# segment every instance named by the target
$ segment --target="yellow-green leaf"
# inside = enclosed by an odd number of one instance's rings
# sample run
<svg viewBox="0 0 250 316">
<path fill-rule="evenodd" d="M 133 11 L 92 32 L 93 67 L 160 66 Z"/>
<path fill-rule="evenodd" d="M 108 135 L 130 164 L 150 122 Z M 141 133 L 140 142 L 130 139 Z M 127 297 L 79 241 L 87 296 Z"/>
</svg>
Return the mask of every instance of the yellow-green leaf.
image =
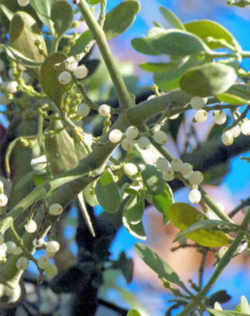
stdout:
<svg viewBox="0 0 250 316">
<path fill-rule="evenodd" d="M 171 222 L 175 227 L 179 228 L 181 232 L 186 231 L 189 227 L 198 222 L 206 219 L 205 215 L 204 215 L 199 211 L 195 208 L 185 203 L 175 203 L 170 207 L 169 212 L 169 218 Z M 231 240 L 231 238 L 223 232 L 216 229 L 200 229 L 193 232 L 186 234 L 185 236 L 190 239 L 203 246 L 208 247 L 220 247 L 228 244 Z"/>
</svg>

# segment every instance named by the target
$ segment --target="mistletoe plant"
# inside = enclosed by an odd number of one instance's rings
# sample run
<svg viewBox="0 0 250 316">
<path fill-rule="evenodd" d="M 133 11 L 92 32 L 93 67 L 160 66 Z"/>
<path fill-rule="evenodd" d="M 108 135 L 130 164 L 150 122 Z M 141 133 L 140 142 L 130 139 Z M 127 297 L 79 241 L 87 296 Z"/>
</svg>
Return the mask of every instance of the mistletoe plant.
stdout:
<svg viewBox="0 0 250 316">
<path fill-rule="evenodd" d="M 249 245 L 249 199 L 240 204 L 229 214 L 204 191 L 201 183 L 214 181 L 223 175 L 210 171 L 218 165 L 223 173 L 230 157 L 249 150 L 250 122 L 247 117 L 250 102 L 249 73 L 241 67 L 242 59 L 250 57 L 250 52 L 244 51 L 230 32 L 218 23 L 208 20 L 193 21 L 184 24 L 166 7 L 161 8 L 162 15 L 171 27 L 167 29 L 156 22 L 146 36 L 132 39 L 132 45 L 135 50 L 149 56 L 165 56 L 165 62 L 148 62 L 140 65 L 143 70 L 154 74 L 154 85 L 150 94 L 134 95 L 135 88 L 113 57 L 108 41 L 120 35 L 133 23 L 140 8 L 139 2 L 135 0 L 123 1 L 106 14 L 107 0 L 81 0 L 71 3 L 64 0 L 0 0 L 0 34 L 1 38 L 0 67 L 1 79 L 0 83 L 1 103 L 6 106 L 3 112 L 9 125 L 1 142 L 0 223 L 0 302 L 1 316 L 22 306 L 30 316 L 33 306 L 27 307 L 24 283 L 31 282 L 25 271 L 32 261 L 39 272 L 38 280 L 59 295 L 70 293 L 70 313 L 77 314 L 83 307 L 86 315 L 95 315 L 98 304 L 105 304 L 124 315 L 124 310 L 107 303 L 99 297 L 98 290 L 104 283 L 104 271 L 120 268 L 129 283 L 132 278 L 132 262 L 123 252 L 117 261 L 109 260 L 109 246 L 122 224 L 135 238 L 146 240 L 142 219 L 145 208 L 152 205 L 161 213 L 165 225 L 169 222 L 180 230 L 176 239 L 181 247 L 190 246 L 189 240 L 202 256 L 198 285 L 192 281 L 191 287 L 183 282 L 173 269 L 155 253 L 141 243 L 137 244 L 136 251 L 150 268 L 155 271 L 166 289 L 174 295 L 173 303 L 166 315 L 180 306 L 184 309 L 177 315 L 202 315 L 206 311 L 215 316 L 238 315 L 250 315 L 250 307 L 245 297 L 235 311 L 223 311 L 220 304 L 227 301 L 229 297 L 225 290 L 207 295 L 231 259 L 247 249 Z M 79 255 L 75 258 L 62 234 L 72 206 L 78 209 L 76 241 Z M 179 138 L 178 133 L 191 110 L 195 110 L 193 121 L 185 134 L 185 145 L 179 156 L 175 156 L 164 146 L 170 138 L 178 147 Z M 194 125 L 206 121 L 209 111 L 213 112 L 214 124 L 204 144 L 199 143 Z M 214 252 L 215 267 L 211 278 L 203 285 L 203 276 L 206 257 L 209 252 Z M 173 191 L 183 186 L 189 189 L 188 198 L 195 207 L 185 203 L 175 203 Z M 105 212 L 96 217 L 92 209 L 99 204 Z M 93 59 L 91 54 L 96 45 L 102 60 Z M 239 211 L 243 217 L 240 223 L 232 220 Z M 140 315 L 141 310 L 129 310 L 127 315 Z M 83 21 L 87 28 L 82 32 L 76 31 Z M 36 257 L 38 250 L 44 250 L 44 255 Z M 237 5 L 248 5 L 246 0 Z"/>
</svg>

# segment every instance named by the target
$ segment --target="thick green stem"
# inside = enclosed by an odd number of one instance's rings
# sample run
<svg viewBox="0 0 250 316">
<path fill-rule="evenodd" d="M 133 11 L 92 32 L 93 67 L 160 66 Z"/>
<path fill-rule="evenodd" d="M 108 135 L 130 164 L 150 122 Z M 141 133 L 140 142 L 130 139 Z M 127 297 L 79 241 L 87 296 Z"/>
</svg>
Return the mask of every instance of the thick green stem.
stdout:
<svg viewBox="0 0 250 316">
<path fill-rule="evenodd" d="M 85 0 L 80 0 L 79 7 L 82 14 L 92 34 L 95 39 L 107 68 L 117 93 L 120 105 L 123 108 L 127 108 L 133 106 L 133 99 L 128 91 L 124 81 L 116 64 L 113 57 L 104 32 L 101 27 L 97 22 L 88 5 Z"/>
<path fill-rule="evenodd" d="M 244 230 L 246 230 L 248 226 L 248 224 L 250 220 L 250 212 L 248 212 L 245 217 L 241 225 L 241 229 L 239 233 L 237 235 L 231 246 L 227 251 L 223 257 L 222 257 L 217 266 L 210 279 L 206 285 L 190 303 L 184 308 L 182 312 L 177 315 L 179 316 L 186 316 L 198 306 L 209 291 L 215 283 L 220 275 L 228 264 L 232 258 L 237 248 L 241 242 L 244 235 Z"/>
</svg>

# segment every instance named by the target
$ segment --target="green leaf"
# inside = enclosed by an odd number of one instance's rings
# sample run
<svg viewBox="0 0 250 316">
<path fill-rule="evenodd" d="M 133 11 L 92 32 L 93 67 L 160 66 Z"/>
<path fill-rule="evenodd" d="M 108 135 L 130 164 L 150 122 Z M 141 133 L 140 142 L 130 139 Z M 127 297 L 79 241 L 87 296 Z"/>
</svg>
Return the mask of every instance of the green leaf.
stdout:
<svg viewBox="0 0 250 316">
<path fill-rule="evenodd" d="M 45 93 L 59 106 L 61 105 L 62 99 L 65 92 L 69 89 L 70 89 L 72 84 L 70 83 L 67 85 L 63 85 L 59 83 L 58 78 L 59 74 L 65 70 L 65 65 L 64 61 L 66 60 L 66 56 L 64 54 L 60 53 L 53 53 L 45 60 L 41 67 L 40 76 L 40 83 Z"/>
<path fill-rule="evenodd" d="M 121 201 L 118 187 L 117 185 L 114 181 L 112 174 L 108 171 L 104 171 L 103 173 L 97 182 L 96 187 L 96 193 L 97 199 L 100 204 L 106 212 L 113 213 L 119 212 Z"/>
<path fill-rule="evenodd" d="M 199 37 L 212 49 L 224 48 L 223 41 L 227 44 L 228 44 L 236 48 L 240 48 L 239 44 L 233 36 L 228 30 L 218 23 L 210 20 L 200 20 L 198 21 L 193 21 L 185 24 L 185 26 L 186 30 L 194 34 Z M 217 40 L 216 42 L 214 41 L 210 41 L 210 39 Z"/>
<path fill-rule="evenodd" d="M 233 311 L 221 311 L 213 309 L 208 309 L 208 310 L 212 315 L 217 316 L 249 316 L 249 314 L 242 313 Z"/>
<path fill-rule="evenodd" d="M 144 245 L 140 244 L 136 244 L 135 248 L 137 253 L 146 264 L 156 273 L 157 273 L 159 279 L 163 281 L 168 281 L 177 285 L 182 288 L 186 288 L 185 287 L 183 283 L 180 279 L 179 277 L 174 270 L 153 251 Z"/>
<path fill-rule="evenodd" d="M 14 16 L 10 24 L 10 31 L 9 29 L 10 37 L 11 47 L 27 58 L 35 61 L 36 62 L 43 62 L 45 58 L 44 55 L 39 53 L 39 48 L 34 44 L 38 41 L 40 44 L 40 48 L 43 50 L 44 54 L 47 54 L 47 49 L 45 41 L 38 25 L 36 21 L 32 16 L 25 12 L 19 11 Z"/>
<path fill-rule="evenodd" d="M 124 227 L 126 228 L 131 235 L 138 239 L 142 240 L 146 240 L 147 237 L 146 236 L 143 224 L 142 222 L 135 224 L 134 225 L 127 221 L 127 219 L 124 215 L 122 218 L 122 219 Z"/>
<path fill-rule="evenodd" d="M 233 85 L 237 78 L 235 70 L 231 67 L 223 64 L 217 63 L 206 63 L 206 64 L 192 68 L 185 73 L 180 80 L 180 85 L 182 89 L 188 93 L 193 96 L 199 96 L 203 97 L 208 96 L 215 96 L 226 91 Z"/>
<path fill-rule="evenodd" d="M 218 228 L 218 226 L 224 226 L 238 227 L 235 225 L 233 225 L 225 221 L 219 220 L 211 220 L 205 219 L 197 222 L 188 227 L 186 230 L 181 233 L 179 233 L 176 239 L 176 241 L 182 239 L 182 238 L 187 236 L 190 233 L 198 231 L 196 230 L 207 229 Z"/>
<path fill-rule="evenodd" d="M 167 91 L 172 90 L 178 88 L 179 88 L 179 82 L 181 78 L 181 77 L 186 71 L 195 66 L 201 65 L 204 61 L 199 59 L 195 56 L 191 56 L 183 63 L 178 64 L 171 62 L 173 63 L 168 63 L 169 67 L 164 69 L 163 72 L 154 74 L 154 81 L 163 91 L 169 90 Z"/>
<path fill-rule="evenodd" d="M 4 48 L 6 52 L 7 55 L 13 60 L 17 62 L 21 62 L 25 65 L 29 67 L 37 67 L 41 65 L 42 63 L 31 59 L 25 56 L 17 50 L 10 46 L 5 46 Z"/>
<path fill-rule="evenodd" d="M 170 207 L 169 212 L 169 218 L 171 222 L 175 227 L 179 228 L 181 232 L 186 231 L 189 227 L 198 222 L 206 219 L 205 215 L 204 215 L 195 208 L 185 203 L 175 203 Z M 218 230 L 214 229 L 198 229 L 194 231 L 184 235 L 188 238 L 203 246 L 208 247 L 220 247 L 228 244 L 232 240 L 229 236 L 222 232 Z"/>
<path fill-rule="evenodd" d="M 163 214 L 164 223 L 167 223 L 169 219 L 169 214 L 168 214 L 170 206 L 174 203 L 174 200 L 172 191 L 170 187 L 166 181 L 164 181 L 159 171 L 154 166 L 150 165 L 146 165 L 145 169 L 142 171 L 142 175 L 145 186 L 147 187 L 148 193 L 150 195 L 150 199 L 152 203 L 156 208 L 158 210 Z"/>
<path fill-rule="evenodd" d="M 137 310 L 134 309 L 130 310 L 127 314 L 127 316 L 141 316 L 141 315 Z"/>
<path fill-rule="evenodd" d="M 136 15 L 140 8 L 140 3 L 134 0 L 128 0 L 123 2 L 118 5 L 107 14 L 106 17 L 104 25 L 104 32 L 105 32 L 108 39 L 112 39 L 118 36 L 122 33 L 134 22 Z"/>
<path fill-rule="evenodd" d="M 50 129 L 54 132 L 46 134 L 45 141 L 47 159 L 49 164 L 49 167 L 53 174 L 56 175 L 68 170 L 72 169 L 78 165 L 78 158 L 75 151 L 75 147 L 74 142 L 72 138 L 68 133 L 64 127 L 61 121 L 57 120 L 52 122 Z"/>
<path fill-rule="evenodd" d="M 224 102 L 230 104 L 234 104 L 238 105 L 249 104 L 250 102 L 250 86 L 245 84 L 235 84 L 229 88 L 225 93 L 221 94 L 220 94 L 216 97 L 222 102 Z"/>
<path fill-rule="evenodd" d="M 54 24 L 54 28 L 56 33 L 58 37 L 61 37 L 66 31 L 72 27 L 73 16 L 73 12 L 72 7 L 70 4 L 63 0 L 61 1 L 57 1 L 52 4 L 51 11 L 51 18 Z"/>
<path fill-rule="evenodd" d="M 181 56 L 196 55 L 207 50 L 206 46 L 199 38 L 192 34 L 187 32 L 174 29 L 166 30 L 159 28 L 153 28 L 159 30 L 156 35 L 154 31 L 152 36 L 150 33 L 147 37 L 140 38 L 136 38 L 132 40 L 132 46 L 138 51 L 144 54 L 149 55 L 161 55 L 163 54 L 175 56 Z"/>
<path fill-rule="evenodd" d="M 72 55 L 74 56 L 78 54 L 83 53 L 83 52 L 86 47 L 91 41 L 93 39 L 92 34 L 88 29 L 87 31 L 83 32 L 78 38 L 75 43 L 72 47 L 70 53 L 71 57 Z"/>
<path fill-rule="evenodd" d="M 165 7 L 160 7 L 160 11 L 163 16 L 170 25 L 177 29 L 184 30 L 185 30 L 185 27 L 181 21 L 172 11 Z"/>
<path fill-rule="evenodd" d="M 30 3 L 36 12 L 40 19 L 49 29 L 52 33 L 54 36 L 54 30 L 53 23 L 51 19 L 51 11 L 52 5 L 58 0 L 30 0 Z"/>
<path fill-rule="evenodd" d="M 140 64 L 140 68 L 145 71 L 150 72 L 155 72 L 159 73 L 163 72 L 168 71 L 171 63 L 149 63 L 151 62 L 147 63 Z M 177 66 L 176 63 L 175 66 Z"/>
<path fill-rule="evenodd" d="M 126 217 L 126 221 L 131 224 L 134 225 L 135 225 L 142 221 L 142 216 L 145 208 L 144 199 L 144 194 L 143 194 L 140 192 L 135 191 L 128 194 L 130 195 L 130 196 L 127 202 L 125 203 L 123 212 L 123 216 Z"/>
<path fill-rule="evenodd" d="M 127 257 L 126 253 L 125 252 L 121 252 L 117 261 L 113 262 L 112 267 L 113 269 L 117 269 L 121 270 L 122 273 L 125 278 L 127 283 L 129 283 L 132 281 L 133 277 L 133 271 L 134 267 L 133 263 L 133 259 Z"/>
</svg>

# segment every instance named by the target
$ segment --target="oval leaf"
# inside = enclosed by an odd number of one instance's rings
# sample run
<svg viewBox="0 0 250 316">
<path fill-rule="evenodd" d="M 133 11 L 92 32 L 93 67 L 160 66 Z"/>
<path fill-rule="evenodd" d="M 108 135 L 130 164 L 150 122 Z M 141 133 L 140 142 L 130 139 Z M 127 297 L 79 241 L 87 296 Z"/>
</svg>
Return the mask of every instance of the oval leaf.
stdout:
<svg viewBox="0 0 250 316">
<path fill-rule="evenodd" d="M 95 190 L 96 190 L 96 194 L 97 198 L 98 201 L 105 211 L 111 213 L 115 213 L 119 211 L 121 202 L 118 187 L 114 181 L 112 174 L 108 171 L 104 171 L 103 173 L 97 182 Z"/>
<path fill-rule="evenodd" d="M 207 218 L 195 208 L 185 203 L 175 203 L 170 207 L 169 212 L 169 218 L 171 222 L 175 227 L 179 228 L 182 232 L 188 229 L 189 227 L 198 222 Z M 208 247 L 220 247 L 228 244 L 232 240 L 226 234 L 218 230 L 214 229 L 199 229 L 195 231 L 184 235 L 188 238 L 203 246 Z"/>
<path fill-rule="evenodd" d="M 54 24 L 54 28 L 56 33 L 58 37 L 62 36 L 66 31 L 72 27 L 73 16 L 73 12 L 72 7 L 70 4 L 63 0 L 61 1 L 57 1 L 52 5 L 51 12 L 51 18 Z"/>
<path fill-rule="evenodd" d="M 40 48 L 43 50 L 44 54 L 47 54 L 47 48 L 43 37 L 39 27 L 36 21 L 32 16 L 25 12 L 19 11 L 14 16 L 10 24 L 10 38 L 11 46 L 26 57 L 37 62 L 41 62 L 45 59 L 44 55 L 39 53 L 39 49 L 35 44 L 38 40 Z"/>
<path fill-rule="evenodd" d="M 52 33 L 53 34 L 54 34 L 53 21 L 52 23 L 51 16 L 51 9 L 52 5 L 58 0 L 30 0 L 30 2 L 32 6 L 42 22 L 49 28 Z"/>
<path fill-rule="evenodd" d="M 110 39 L 114 38 L 118 36 L 122 33 L 134 22 L 136 15 L 138 12 L 140 8 L 140 6 L 138 2 L 134 0 L 127 0 L 118 5 L 107 14 L 104 25 L 104 32 L 105 32 L 108 39 Z"/>
<path fill-rule="evenodd" d="M 228 90 L 233 84 L 236 81 L 237 77 L 235 70 L 231 67 L 223 64 L 217 63 L 208 63 L 203 65 L 195 67 L 191 69 L 184 74 L 180 80 L 180 85 L 182 89 L 191 95 L 204 97 L 207 96 L 215 96 Z"/>
<path fill-rule="evenodd" d="M 227 44 L 228 44 L 236 48 L 240 48 L 239 44 L 238 43 L 231 33 L 225 28 L 216 22 L 209 20 L 200 20 L 198 21 L 193 21 L 185 24 L 185 26 L 186 30 L 194 34 L 199 37 L 212 49 L 216 49 L 225 47 L 225 45 L 223 45 L 223 41 Z M 208 39 L 212 39 L 212 41 L 210 40 Z"/>
<path fill-rule="evenodd" d="M 60 84 L 58 80 L 58 77 L 61 72 L 65 70 L 65 66 L 64 62 L 66 58 L 65 54 L 59 53 L 54 53 L 49 56 L 44 62 L 41 67 L 40 74 L 40 82 L 43 89 L 46 94 L 59 106 L 61 105 L 63 95 L 71 86 L 71 84 L 65 85 Z"/>
<path fill-rule="evenodd" d="M 163 16 L 170 25 L 177 29 L 184 30 L 185 30 L 185 27 L 181 21 L 172 11 L 165 7 L 160 7 L 160 11 Z"/>
<path fill-rule="evenodd" d="M 199 38 L 192 34 L 184 31 L 169 29 L 171 30 L 167 30 L 161 29 L 161 31 L 156 34 L 151 35 L 147 37 L 140 38 L 136 38 L 132 40 L 132 46 L 138 51 L 144 54 L 151 55 L 160 55 L 164 54 L 181 57 L 182 56 L 195 55 L 205 51 L 208 49 L 206 46 Z"/>
</svg>

